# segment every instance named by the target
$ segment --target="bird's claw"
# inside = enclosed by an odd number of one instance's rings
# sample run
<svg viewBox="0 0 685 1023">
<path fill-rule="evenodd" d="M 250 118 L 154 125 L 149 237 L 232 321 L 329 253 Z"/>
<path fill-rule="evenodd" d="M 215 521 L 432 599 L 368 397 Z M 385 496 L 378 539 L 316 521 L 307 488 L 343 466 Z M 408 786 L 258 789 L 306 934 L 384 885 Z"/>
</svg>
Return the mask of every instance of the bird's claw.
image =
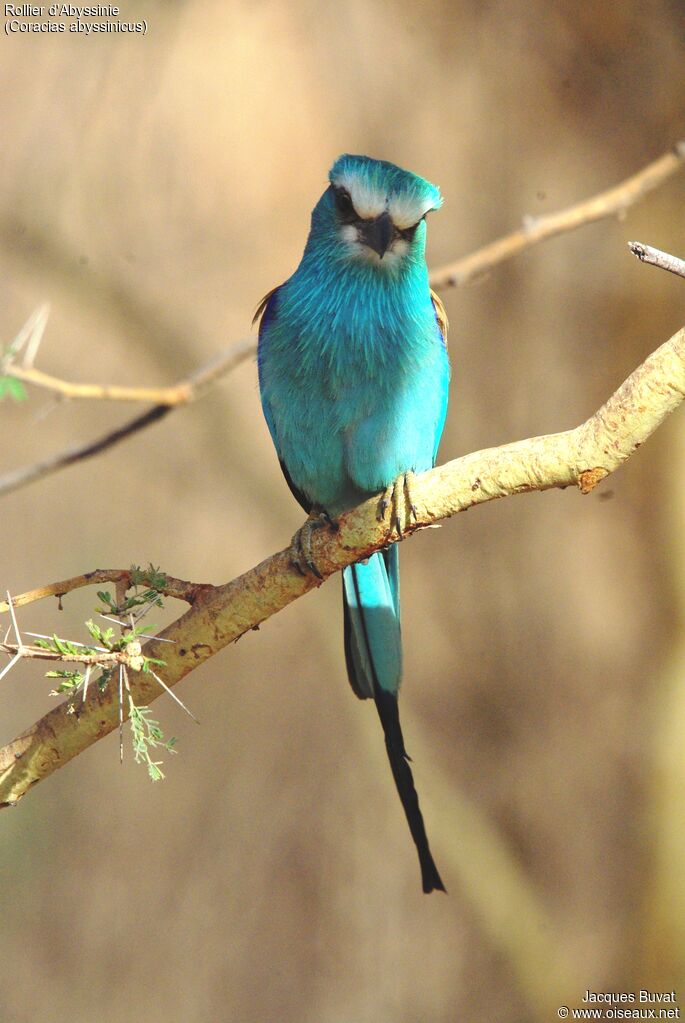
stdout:
<svg viewBox="0 0 685 1023">
<path fill-rule="evenodd" d="M 385 490 L 379 502 L 377 519 L 381 522 L 385 520 L 388 509 L 391 509 L 391 530 L 394 529 L 399 537 L 402 537 L 413 520 L 418 521 L 417 509 L 412 498 L 412 480 L 414 475 L 413 471 L 407 471 L 396 478 Z"/>
<path fill-rule="evenodd" d="M 303 576 L 310 574 L 323 581 L 323 577 L 314 559 L 312 551 L 312 534 L 314 530 L 326 526 L 334 530 L 339 527 L 326 511 L 311 513 L 311 515 L 293 538 L 291 548 L 293 553 L 292 566 Z"/>
</svg>

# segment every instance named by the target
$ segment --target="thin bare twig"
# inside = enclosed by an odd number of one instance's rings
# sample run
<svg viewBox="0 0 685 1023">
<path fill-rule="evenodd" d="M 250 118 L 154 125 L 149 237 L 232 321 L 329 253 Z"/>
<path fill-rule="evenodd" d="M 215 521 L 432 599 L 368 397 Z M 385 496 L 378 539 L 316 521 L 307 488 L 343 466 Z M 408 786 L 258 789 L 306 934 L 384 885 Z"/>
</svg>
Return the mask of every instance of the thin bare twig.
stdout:
<svg viewBox="0 0 685 1023">
<path fill-rule="evenodd" d="M 467 455 L 414 478 L 412 485 L 412 502 L 416 510 L 416 520 L 406 525 L 405 536 L 475 505 L 518 493 L 576 486 L 585 494 L 625 462 L 685 398 L 685 327 L 640 365 L 597 413 L 579 427 L 563 433 L 529 439 Z M 175 643 L 164 647 L 153 639 L 144 648 L 145 656 L 164 659 L 166 685 L 171 687 L 205 661 L 321 582 L 312 576 L 304 577 L 293 568 L 292 548 L 286 548 L 227 585 L 205 590 L 205 596 L 163 632 L 162 637 Z M 16 803 L 28 789 L 118 726 L 118 703 L 116 693 L 93 686 L 77 720 L 62 703 L 0 751 L 0 806 Z M 395 537 L 385 521 L 378 521 L 378 498 L 373 498 L 340 517 L 336 530 L 321 529 L 312 536 L 312 554 L 323 579 L 387 545 Z M 161 694 L 156 681 L 149 672 L 133 671 L 129 680 L 134 703 L 146 706 Z"/>
<path fill-rule="evenodd" d="M 47 475 L 93 456 L 97 455 L 114 446 L 145 427 L 163 418 L 173 410 L 174 406 L 157 405 L 153 407 L 145 413 L 135 417 L 124 425 L 109 432 L 96 440 L 80 445 L 75 445 L 31 465 L 11 471 L 0 477 L 0 496 L 16 490 Z"/>
<path fill-rule="evenodd" d="M 60 599 L 68 593 L 87 586 L 98 585 L 105 583 L 124 583 L 126 590 L 132 586 L 132 573 L 130 569 L 97 569 L 90 572 L 15 595 L 11 599 L 12 605 L 17 608 L 51 596 Z M 197 584 L 165 575 L 163 586 L 155 579 L 155 587 L 161 594 L 193 604 L 198 598 L 214 589 L 210 584 Z M 0 601 L 0 614 L 9 611 L 10 606 L 9 602 Z M 141 572 L 139 576 L 141 585 L 147 585 L 145 572 Z"/>
<path fill-rule="evenodd" d="M 13 377 L 25 383 L 43 388 L 69 399 L 88 399 L 131 402 L 150 402 L 169 409 L 195 401 L 204 390 L 251 355 L 255 347 L 254 338 L 247 337 L 235 342 L 215 355 L 187 378 L 169 387 L 141 387 L 79 383 L 63 380 L 36 369 L 31 365 L 21 365 L 10 363 L 4 367 L 4 375 Z M 40 328 L 44 328 L 43 320 Z"/>
<path fill-rule="evenodd" d="M 255 339 L 247 338 L 227 348 L 185 381 L 171 387 L 158 389 L 110 388 L 104 386 L 71 384 L 45 375 L 21 377 L 27 382 L 50 387 L 54 384 L 64 387 L 74 396 L 128 400 L 153 400 L 158 402 L 145 412 L 96 440 L 71 447 L 34 464 L 8 473 L 0 478 L 0 496 L 20 488 L 49 474 L 99 454 L 163 418 L 172 410 L 195 399 L 216 380 L 256 352 Z M 462 284 L 523 250 L 548 238 L 610 215 L 620 214 L 682 167 L 685 160 L 685 143 L 677 143 L 673 152 L 666 154 L 620 185 L 563 211 L 541 218 L 526 218 L 524 228 L 500 239 L 455 262 L 434 270 L 430 278 L 432 288 L 441 290 Z"/>
<path fill-rule="evenodd" d="M 632 253 L 642 262 L 650 264 L 668 271 L 682 278 L 685 278 L 685 260 L 651 246 L 636 241 L 628 242 L 628 246 Z"/>
<path fill-rule="evenodd" d="M 232 345 L 201 367 L 185 381 L 172 388 L 157 391 L 173 399 L 170 403 L 164 402 L 153 406 L 145 412 L 134 417 L 126 423 L 108 432 L 96 440 L 70 447 L 31 465 L 9 472 L 0 478 L 0 496 L 15 490 L 47 475 L 75 463 L 102 453 L 146 427 L 160 420 L 182 404 L 194 401 L 213 383 L 252 355 L 255 349 L 254 339 L 246 338 Z"/>
<path fill-rule="evenodd" d="M 615 187 L 556 213 L 539 217 L 525 217 L 522 228 L 481 248 L 473 253 L 433 271 L 430 276 L 431 285 L 436 291 L 462 285 L 507 259 L 538 243 L 565 232 L 610 216 L 620 215 L 682 168 L 685 161 L 685 142 L 679 142 L 671 153 L 667 153 Z"/>
</svg>

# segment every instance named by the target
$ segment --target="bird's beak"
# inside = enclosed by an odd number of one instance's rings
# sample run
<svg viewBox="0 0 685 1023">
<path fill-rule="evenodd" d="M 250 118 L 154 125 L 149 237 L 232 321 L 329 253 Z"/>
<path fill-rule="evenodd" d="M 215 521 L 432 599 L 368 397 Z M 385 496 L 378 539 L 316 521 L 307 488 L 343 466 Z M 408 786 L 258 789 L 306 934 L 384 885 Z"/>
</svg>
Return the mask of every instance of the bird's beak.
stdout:
<svg viewBox="0 0 685 1023">
<path fill-rule="evenodd" d="M 362 242 L 376 252 L 382 260 L 394 236 L 395 231 L 391 216 L 385 212 L 373 220 L 364 221 L 359 228 L 359 237 Z"/>
</svg>

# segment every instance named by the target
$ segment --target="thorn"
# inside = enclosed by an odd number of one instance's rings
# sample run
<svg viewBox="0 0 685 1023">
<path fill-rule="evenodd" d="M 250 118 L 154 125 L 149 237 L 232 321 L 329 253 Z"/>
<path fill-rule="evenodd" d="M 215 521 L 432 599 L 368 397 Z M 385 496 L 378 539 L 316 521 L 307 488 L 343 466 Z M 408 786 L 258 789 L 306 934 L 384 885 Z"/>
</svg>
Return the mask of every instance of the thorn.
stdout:
<svg viewBox="0 0 685 1023">
<path fill-rule="evenodd" d="M 188 716 L 198 724 L 200 723 L 198 719 L 195 716 L 175 693 L 164 682 L 155 672 L 150 669 L 153 676 L 164 690 L 172 697 Z"/>
<path fill-rule="evenodd" d="M 39 638 L 48 640 L 52 640 L 52 636 L 30 632 L 27 631 L 26 635 L 30 636 L 33 638 Z M 92 646 L 92 649 L 105 653 L 109 652 L 106 647 L 96 646 Z M 88 645 L 70 639 L 70 643 L 75 646 L 84 647 Z"/>
<path fill-rule="evenodd" d="M 119 664 L 119 739 L 120 763 L 123 764 L 123 665 Z"/>
<path fill-rule="evenodd" d="M 99 612 L 99 617 L 100 617 L 119 626 L 123 624 L 120 619 L 103 614 Z"/>
<path fill-rule="evenodd" d="M 22 655 L 19 651 L 10 661 L 6 666 L 0 673 L 0 680 L 6 675 L 7 675 L 14 665 L 21 659 Z"/>
<path fill-rule="evenodd" d="M 50 311 L 50 306 L 46 303 L 35 311 L 32 318 L 33 323 L 26 348 L 23 360 L 24 369 L 32 367 L 44 334 Z"/>
<path fill-rule="evenodd" d="M 5 358 L 2 361 L 0 368 L 3 372 L 6 367 L 10 365 L 13 359 L 22 349 L 28 341 L 31 345 L 31 339 L 36 331 L 36 325 L 40 327 L 40 337 L 42 335 L 47 317 L 46 306 L 42 306 L 35 310 L 17 334 L 6 350 Z M 45 319 L 41 326 L 41 318 Z"/>
<path fill-rule="evenodd" d="M 84 703 L 86 699 L 89 681 L 92 669 L 92 665 L 88 664 L 86 670 L 83 686 L 82 701 Z"/>
<path fill-rule="evenodd" d="M 22 641 L 18 626 L 13 603 L 9 590 L 7 592 L 7 601 L 15 633 L 18 646 L 22 647 Z"/>
</svg>

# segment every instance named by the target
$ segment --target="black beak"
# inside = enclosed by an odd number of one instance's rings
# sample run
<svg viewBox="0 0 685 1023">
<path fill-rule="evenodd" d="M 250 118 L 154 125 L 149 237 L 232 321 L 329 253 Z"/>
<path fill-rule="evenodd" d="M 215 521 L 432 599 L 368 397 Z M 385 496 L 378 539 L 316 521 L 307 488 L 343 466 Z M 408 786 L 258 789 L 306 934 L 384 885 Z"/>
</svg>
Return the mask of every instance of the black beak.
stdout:
<svg viewBox="0 0 685 1023">
<path fill-rule="evenodd" d="M 385 212 L 373 220 L 363 221 L 359 229 L 359 236 L 361 241 L 376 252 L 382 260 L 394 236 L 395 231 L 391 216 Z"/>
</svg>

